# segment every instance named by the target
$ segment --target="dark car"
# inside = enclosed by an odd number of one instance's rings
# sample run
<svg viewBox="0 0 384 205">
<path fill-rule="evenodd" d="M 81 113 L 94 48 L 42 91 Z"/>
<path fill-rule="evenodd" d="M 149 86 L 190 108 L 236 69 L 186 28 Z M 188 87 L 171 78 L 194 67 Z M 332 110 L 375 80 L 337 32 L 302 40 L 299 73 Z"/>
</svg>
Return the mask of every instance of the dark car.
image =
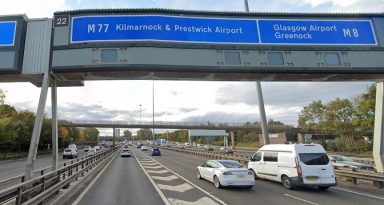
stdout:
<svg viewBox="0 0 384 205">
<path fill-rule="evenodd" d="M 139 144 L 138 143 L 137 148 L 141 148 L 143 145 L 144 144 Z"/>
<path fill-rule="evenodd" d="M 159 149 L 155 148 L 153 150 L 152 148 L 151 155 L 152 156 L 161 156 L 161 153 Z"/>
</svg>

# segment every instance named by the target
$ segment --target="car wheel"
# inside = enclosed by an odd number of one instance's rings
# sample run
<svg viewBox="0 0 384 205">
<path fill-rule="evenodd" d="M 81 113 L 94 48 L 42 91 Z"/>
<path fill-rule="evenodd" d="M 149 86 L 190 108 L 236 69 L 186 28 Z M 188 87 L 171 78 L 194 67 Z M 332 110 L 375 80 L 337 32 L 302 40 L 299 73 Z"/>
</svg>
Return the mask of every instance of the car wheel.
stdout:
<svg viewBox="0 0 384 205">
<path fill-rule="evenodd" d="M 326 190 L 330 187 L 326 186 L 322 186 L 318 187 L 320 190 Z"/>
<path fill-rule="evenodd" d="M 293 188 L 292 183 L 289 177 L 288 177 L 284 175 L 282 178 L 282 183 L 285 188 L 289 190 L 291 190 Z"/>
<path fill-rule="evenodd" d="M 216 176 L 214 176 L 213 181 L 216 188 L 221 189 L 222 187 L 220 183 L 219 178 Z"/>
<path fill-rule="evenodd" d="M 200 172 L 197 168 L 196 175 L 198 179 L 202 179 L 201 176 Z"/>
<path fill-rule="evenodd" d="M 65 155 L 64 157 L 63 155 L 63 159 L 66 159 Z"/>
<path fill-rule="evenodd" d="M 258 180 L 259 179 L 257 175 L 253 169 L 249 170 L 252 171 L 254 176 L 254 180 Z"/>
</svg>

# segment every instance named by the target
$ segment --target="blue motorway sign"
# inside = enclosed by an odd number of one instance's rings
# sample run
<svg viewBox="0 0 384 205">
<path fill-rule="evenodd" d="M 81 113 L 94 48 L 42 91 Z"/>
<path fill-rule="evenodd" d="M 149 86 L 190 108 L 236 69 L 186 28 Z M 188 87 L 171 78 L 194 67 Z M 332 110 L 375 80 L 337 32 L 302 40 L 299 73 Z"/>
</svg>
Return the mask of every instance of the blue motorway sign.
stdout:
<svg viewBox="0 0 384 205">
<path fill-rule="evenodd" d="M 263 20 L 258 20 L 258 24 L 260 31 L 260 40 L 262 44 L 281 44 L 312 45 L 375 45 L 377 44 L 371 20 L 299 20 L 265 19 Z"/>
<path fill-rule="evenodd" d="M 123 16 L 84 16 L 72 18 L 71 43 L 97 42 L 114 41 L 142 41 L 146 40 L 157 41 L 189 42 L 198 43 L 220 43 L 243 44 L 255 44 L 259 43 L 256 20 L 217 18 L 183 17 L 144 15 L 146 16 L 130 15 Z"/>
<path fill-rule="evenodd" d="M 0 46 L 13 46 L 15 41 L 16 25 L 17 25 L 16 21 L 8 21 L 4 22 L 0 22 Z"/>
<path fill-rule="evenodd" d="M 202 43 L 239 44 L 256 44 L 260 45 L 267 44 L 296 45 L 377 45 L 374 29 L 370 20 L 331 20 L 291 19 L 240 19 L 197 17 L 187 17 L 165 16 L 148 15 L 142 16 L 136 15 L 108 16 L 82 16 L 72 18 L 71 43 L 103 42 L 114 41 L 156 41 Z"/>
</svg>

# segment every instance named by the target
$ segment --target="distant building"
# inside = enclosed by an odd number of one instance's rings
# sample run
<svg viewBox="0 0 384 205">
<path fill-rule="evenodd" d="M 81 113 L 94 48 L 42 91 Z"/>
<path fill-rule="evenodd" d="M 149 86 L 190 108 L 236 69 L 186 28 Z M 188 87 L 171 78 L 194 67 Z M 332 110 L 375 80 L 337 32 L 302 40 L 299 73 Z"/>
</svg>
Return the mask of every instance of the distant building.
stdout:
<svg viewBox="0 0 384 205">
<path fill-rule="evenodd" d="M 120 128 L 118 128 L 114 129 L 114 131 L 113 136 L 118 137 L 120 137 Z"/>
<path fill-rule="evenodd" d="M 271 133 L 269 134 L 270 144 L 276 144 L 293 143 L 297 143 L 297 138 L 296 133 L 288 133 L 285 132 L 281 133 Z M 260 144 L 264 144 L 263 135 L 261 134 L 259 134 L 259 142 Z"/>
</svg>

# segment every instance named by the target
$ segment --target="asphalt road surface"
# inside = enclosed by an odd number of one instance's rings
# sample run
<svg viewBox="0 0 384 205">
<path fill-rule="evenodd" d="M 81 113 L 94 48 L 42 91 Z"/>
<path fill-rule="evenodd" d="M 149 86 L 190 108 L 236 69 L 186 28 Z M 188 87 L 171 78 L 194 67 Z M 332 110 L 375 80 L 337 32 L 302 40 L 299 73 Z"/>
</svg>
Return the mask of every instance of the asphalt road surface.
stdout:
<svg viewBox="0 0 384 205">
<path fill-rule="evenodd" d="M 25 174 L 27 159 L 26 157 L 24 158 L 12 160 L 0 161 L 0 181 L 3 180 L 13 177 Z M 47 167 L 50 167 L 52 164 L 52 155 L 44 155 L 40 156 L 37 156 L 34 166 L 36 170 Z M 64 154 L 61 152 L 58 157 L 59 161 L 58 163 L 60 163 L 65 161 L 69 161 L 72 159 L 63 159 L 62 155 Z M 87 153 L 82 150 L 78 150 L 78 157 L 81 157 L 87 155 L 85 154 Z"/>
<path fill-rule="evenodd" d="M 192 204 L 212 205 L 217 204 L 266 205 L 280 204 L 289 205 L 327 205 L 331 204 L 344 205 L 362 204 L 377 205 L 384 203 L 384 194 L 374 194 L 367 192 L 352 190 L 340 186 L 324 191 L 313 188 L 301 188 L 294 190 L 287 190 L 279 183 L 263 180 L 257 180 L 253 189 L 235 188 L 216 189 L 212 183 L 205 180 L 200 180 L 196 178 L 196 167 L 204 162 L 206 159 L 199 157 L 171 151 L 162 150 L 162 156 L 151 157 L 148 150 L 143 152 L 133 147 L 132 149 L 136 157 L 126 158 L 122 158 L 118 155 L 111 162 L 100 175 L 78 199 L 79 204 L 164 204 L 165 201 L 170 204 L 181 204 L 185 205 Z"/>
</svg>

